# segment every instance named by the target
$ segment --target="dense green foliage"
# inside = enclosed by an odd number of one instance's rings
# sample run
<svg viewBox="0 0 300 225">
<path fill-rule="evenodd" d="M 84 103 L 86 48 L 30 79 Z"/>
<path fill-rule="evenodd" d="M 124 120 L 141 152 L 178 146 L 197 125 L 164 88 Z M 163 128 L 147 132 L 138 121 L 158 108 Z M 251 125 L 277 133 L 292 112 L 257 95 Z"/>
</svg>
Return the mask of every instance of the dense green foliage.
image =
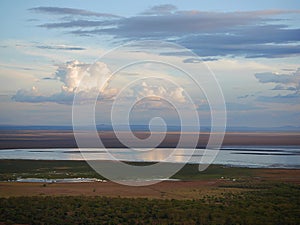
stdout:
<svg viewBox="0 0 300 225">
<path fill-rule="evenodd" d="M 4 222 L 8 224 L 16 223 L 29 224 L 258 224 L 300 224 L 300 188 L 298 185 L 284 184 L 277 184 L 269 187 L 261 189 L 258 187 L 250 191 L 239 194 L 225 193 L 222 197 L 208 196 L 202 199 L 194 200 L 161 200 L 155 199 L 151 200 L 142 198 L 133 199 L 127 198 L 87 197 L 82 196 L 78 197 L 13 197 L 0 199 L 0 222 Z"/>
</svg>

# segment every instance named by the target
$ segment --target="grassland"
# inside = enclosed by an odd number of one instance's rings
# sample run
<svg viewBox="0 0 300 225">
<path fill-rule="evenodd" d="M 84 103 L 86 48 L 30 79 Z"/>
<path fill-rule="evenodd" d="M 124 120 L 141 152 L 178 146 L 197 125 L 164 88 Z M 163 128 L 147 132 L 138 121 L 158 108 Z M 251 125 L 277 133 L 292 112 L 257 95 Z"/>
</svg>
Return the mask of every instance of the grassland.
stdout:
<svg viewBox="0 0 300 225">
<path fill-rule="evenodd" d="M 208 194 L 199 199 L 180 200 L 176 199 L 123 198 L 102 197 L 96 196 L 91 197 L 83 196 L 48 196 L 20 197 L 0 198 L 0 221 L 4 224 L 258 224 L 287 224 L 300 224 L 299 212 L 300 208 L 299 202 L 300 194 L 300 189 L 298 185 L 288 184 L 269 185 L 257 186 L 253 189 L 239 193 L 224 192 L 218 196 Z"/>
<path fill-rule="evenodd" d="M 56 160 L 0 160 L 0 181 L 16 180 L 18 178 L 46 178 L 51 179 L 84 177 L 85 178 L 93 178 L 106 179 L 97 173 L 84 161 Z M 250 168 L 231 167 L 219 165 L 212 165 L 203 172 L 198 172 L 198 164 L 187 164 L 171 178 L 183 180 L 210 180 L 223 178 L 224 179 L 229 179 L 244 180 L 256 178 L 264 178 L 266 179 L 273 174 L 275 179 L 291 179 L 295 178 L 295 181 L 300 179 L 299 170 L 295 169 L 272 169 Z M 139 162 L 141 163 L 134 162 L 136 163 L 130 163 L 136 166 L 146 166 L 151 163 Z M 112 164 L 108 161 L 104 161 L 100 163 L 107 164 L 107 165 Z"/>
<path fill-rule="evenodd" d="M 260 169 L 225 167 L 218 165 L 214 165 L 202 172 L 198 172 L 197 165 L 187 165 L 172 177 L 181 181 L 165 181 L 154 185 L 142 187 L 134 187 L 124 186 L 111 182 L 67 183 L 40 183 L 0 182 L 0 224 L 300 224 L 300 170 L 293 169 Z M 82 161 L 0 160 L 0 174 L 1 180 L 13 180 L 19 177 L 54 178 L 78 177 L 97 178 L 103 178 L 90 168 L 86 162 Z"/>
</svg>

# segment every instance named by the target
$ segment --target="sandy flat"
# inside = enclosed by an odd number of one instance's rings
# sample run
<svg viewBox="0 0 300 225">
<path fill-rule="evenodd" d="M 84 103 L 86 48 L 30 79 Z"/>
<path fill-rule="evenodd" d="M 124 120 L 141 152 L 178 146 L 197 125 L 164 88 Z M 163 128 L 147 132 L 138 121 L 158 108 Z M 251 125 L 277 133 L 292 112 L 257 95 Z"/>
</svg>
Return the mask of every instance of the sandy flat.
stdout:
<svg viewBox="0 0 300 225">
<path fill-rule="evenodd" d="M 76 148 L 77 145 L 72 131 L 35 130 L 9 131 L 2 130 L 0 133 L 0 149 L 23 148 Z M 245 133 L 240 133 L 228 132 L 225 136 L 223 144 L 224 146 L 229 145 L 300 145 L 300 133 L 267 133 L 263 132 L 255 133 L 251 132 Z M 113 132 L 107 131 L 109 132 L 99 132 L 99 136 L 106 147 L 125 147 L 116 137 Z M 176 147 L 180 134 L 177 132 L 169 132 L 158 147 Z M 206 146 L 209 135 L 208 133 L 201 133 L 199 137 L 198 147 Z M 140 138 L 145 138 L 150 134 L 146 132 L 135 132 L 136 136 Z M 131 147 L 148 147 L 146 146 L 140 146 L 140 144 L 131 140 L 130 143 Z M 192 147 L 188 137 L 184 145 L 186 147 Z M 83 147 L 98 147 L 89 144 Z M 157 136 L 163 135 L 158 132 L 153 134 Z M 87 144 L 90 137 L 86 135 Z M 192 134 L 186 134 L 188 135 L 192 136 Z"/>
</svg>

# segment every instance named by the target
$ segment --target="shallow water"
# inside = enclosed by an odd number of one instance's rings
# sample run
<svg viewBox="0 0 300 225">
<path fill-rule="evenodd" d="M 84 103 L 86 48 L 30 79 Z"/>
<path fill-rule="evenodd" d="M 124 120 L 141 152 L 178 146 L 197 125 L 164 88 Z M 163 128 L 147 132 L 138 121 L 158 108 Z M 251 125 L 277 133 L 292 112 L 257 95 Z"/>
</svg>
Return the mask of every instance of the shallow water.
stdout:
<svg viewBox="0 0 300 225">
<path fill-rule="evenodd" d="M 22 159 L 45 160 L 117 160 L 143 162 L 160 162 L 197 163 L 205 161 L 206 158 L 211 156 L 215 153 L 213 150 L 195 149 L 197 150 L 189 149 L 157 148 L 152 150 L 144 149 L 137 149 L 133 150 L 124 148 L 106 149 L 91 149 L 87 148 L 83 149 L 71 148 L 72 149 L 59 148 L 54 149 L 16 149 L 0 150 L 0 159 Z M 300 168 L 300 146 L 226 146 L 221 149 L 212 163 L 217 164 L 245 167 L 274 168 Z"/>
<path fill-rule="evenodd" d="M 23 182 L 28 183 L 26 182 L 33 183 L 66 183 L 89 182 L 106 182 L 108 181 L 94 178 L 72 178 L 54 179 L 50 179 L 32 178 L 20 178 L 13 181 L 18 182 Z"/>
</svg>

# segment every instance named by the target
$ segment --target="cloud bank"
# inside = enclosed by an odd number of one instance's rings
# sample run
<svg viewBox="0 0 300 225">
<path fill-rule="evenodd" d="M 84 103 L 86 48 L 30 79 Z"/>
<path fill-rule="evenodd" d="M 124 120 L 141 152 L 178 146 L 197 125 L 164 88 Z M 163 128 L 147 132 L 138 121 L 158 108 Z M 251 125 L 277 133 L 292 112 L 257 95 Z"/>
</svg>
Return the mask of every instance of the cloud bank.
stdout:
<svg viewBox="0 0 300 225">
<path fill-rule="evenodd" d="M 274 91 L 280 91 L 284 90 L 290 92 L 290 93 L 283 95 L 284 94 L 279 94 L 275 96 L 258 96 L 257 100 L 265 102 L 286 103 L 295 104 L 299 104 L 300 102 L 300 69 L 299 67 L 296 71 L 289 73 L 291 74 L 286 74 L 264 73 L 259 73 L 255 74 L 255 76 L 261 84 L 262 83 L 272 83 L 277 85 L 271 90 Z"/>
<path fill-rule="evenodd" d="M 300 54 L 300 29 L 287 26 L 285 18 L 290 14 L 299 14 L 300 10 L 268 10 L 254 11 L 232 12 L 206 12 L 195 10 L 179 11 L 175 5 L 166 4 L 155 6 L 137 15 L 128 17 L 123 17 L 115 15 L 68 8 L 46 7 L 40 7 L 29 9 L 33 12 L 46 12 L 55 15 L 72 15 L 72 17 L 63 19 L 57 18 L 57 22 L 38 24 L 38 26 L 50 29 L 66 29 L 71 33 L 77 35 L 110 35 L 116 40 L 123 41 L 153 39 L 172 41 L 182 45 L 194 51 L 200 56 L 206 57 L 225 56 L 241 56 L 249 58 L 270 58 L 295 56 Z"/>
<path fill-rule="evenodd" d="M 15 101 L 20 102 L 40 103 L 45 102 L 53 102 L 61 104 L 73 104 L 73 100 L 76 93 L 76 102 L 82 104 L 97 100 L 100 101 L 113 101 L 117 95 L 119 90 L 116 88 L 108 87 L 108 84 L 112 77 L 112 73 L 106 64 L 102 62 L 97 62 L 93 64 L 88 64 L 75 60 L 58 66 L 57 70 L 52 77 L 46 77 L 42 80 L 57 80 L 62 83 L 60 92 L 49 95 L 44 95 L 44 90 L 40 90 L 35 86 L 28 90 L 21 89 L 17 91 L 15 95 L 11 98 Z M 186 101 L 183 88 L 177 87 L 167 87 L 160 84 L 155 85 L 144 82 L 137 87 L 132 87 L 129 91 L 129 93 L 124 100 L 124 104 L 128 100 L 133 98 L 138 99 L 146 97 L 149 99 L 151 108 L 158 107 L 162 102 L 164 98 L 171 99 L 180 103 L 185 103 Z"/>
</svg>

